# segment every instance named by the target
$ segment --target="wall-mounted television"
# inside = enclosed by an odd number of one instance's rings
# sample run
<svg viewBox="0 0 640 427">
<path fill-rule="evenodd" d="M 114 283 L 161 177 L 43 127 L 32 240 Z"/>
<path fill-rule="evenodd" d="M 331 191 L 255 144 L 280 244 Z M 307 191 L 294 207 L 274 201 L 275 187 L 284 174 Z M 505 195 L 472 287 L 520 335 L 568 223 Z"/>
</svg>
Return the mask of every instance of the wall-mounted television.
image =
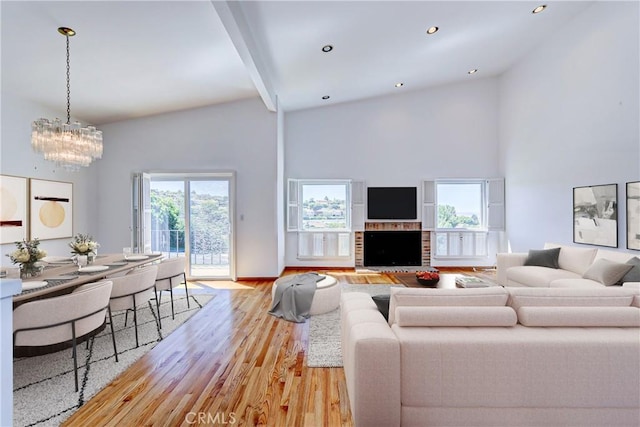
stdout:
<svg viewBox="0 0 640 427">
<path fill-rule="evenodd" d="M 368 219 L 375 220 L 413 220 L 417 219 L 417 187 L 367 187 L 367 213 Z"/>
</svg>

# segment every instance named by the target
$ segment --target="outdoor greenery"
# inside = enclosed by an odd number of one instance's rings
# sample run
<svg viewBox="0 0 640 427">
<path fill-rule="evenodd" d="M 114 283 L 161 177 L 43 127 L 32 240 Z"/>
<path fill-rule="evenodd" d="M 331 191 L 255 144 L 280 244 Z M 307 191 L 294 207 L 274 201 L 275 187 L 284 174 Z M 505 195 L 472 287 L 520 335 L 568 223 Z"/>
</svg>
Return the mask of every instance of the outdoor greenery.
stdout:
<svg viewBox="0 0 640 427">
<path fill-rule="evenodd" d="M 457 215 L 455 207 L 450 205 L 438 205 L 438 228 L 477 228 L 481 225 L 477 215 L 474 214 L 470 216 Z"/>
<path fill-rule="evenodd" d="M 184 195 L 183 191 L 162 191 L 151 189 L 152 225 L 152 247 L 165 251 L 184 251 Z"/>
<path fill-rule="evenodd" d="M 347 227 L 346 218 L 346 200 L 342 199 L 330 199 L 327 195 L 323 199 L 318 200 L 311 198 L 303 200 L 303 229 L 343 229 Z"/>
<path fill-rule="evenodd" d="M 209 194 L 198 194 L 194 191 L 190 194 L 191 206 L 191 215 L 190 220 L 192 253 L 196 255 L 214 254 L 219 256 L 228 250 L 229 218 L 229 201 L 227 196 L 213 196 Z M 183 191 L 163 191 L 152 189 L 151 194 L 152 218 L 152 246 L 163 251 L 184 251 L 185 240 L 184 207 L 185 196 Z"/>
</svg>

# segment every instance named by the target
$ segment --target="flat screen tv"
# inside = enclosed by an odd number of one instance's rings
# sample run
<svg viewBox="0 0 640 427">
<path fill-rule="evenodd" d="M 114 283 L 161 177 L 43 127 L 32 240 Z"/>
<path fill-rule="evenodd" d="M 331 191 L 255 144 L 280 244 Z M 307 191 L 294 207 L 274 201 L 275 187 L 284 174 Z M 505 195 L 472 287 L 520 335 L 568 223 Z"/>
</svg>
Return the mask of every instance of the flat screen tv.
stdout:
<svg viewBox="0 0 640 427">
<path fill-rule="evenodd" d="M 367 187 L 367 213 L 368 219 L 377 220 L 413 220 L 417 219 L 417 187 Z"/>
</svg>

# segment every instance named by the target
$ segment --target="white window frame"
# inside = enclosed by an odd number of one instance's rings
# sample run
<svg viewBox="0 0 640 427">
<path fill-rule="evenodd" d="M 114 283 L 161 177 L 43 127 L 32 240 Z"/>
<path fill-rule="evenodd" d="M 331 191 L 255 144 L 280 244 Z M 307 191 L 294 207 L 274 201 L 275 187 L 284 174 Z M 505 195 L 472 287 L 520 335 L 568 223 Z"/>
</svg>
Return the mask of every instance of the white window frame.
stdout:
<svg viewBox="0 0 640 427">
<path fill-rule="evenodd" d="M 435 227 L 436 231 L 448 231 L 452 230 L 459 231 L 487 231 L 487 202 L 486 180 L 482 179 L 444 179 L 435 181 L 435 209 L 436 218 Z M 479 220 L 481 225 L 477 228 L 460 227 L 458 228 L 446 228 L 438 226 L 439 214 L 439 209 L 440 203 L 438 199 L 438 185 L 469 185 L 471 184 L 480 185 L 480 216 Z"/>
<path fill-rule="evenodd" d="M 364 182 L 347 179 L 289 179 L 287 187 L 287 232 L 297 232 L 297 258 L 318 260 L 325 259 L 344 260 L 352 257 L 354 244 L 353 231 L 364 227 L 364 207 L 363 192 Z M 344 185 L 346 189 L 346 224 L 345 228 L 303 229 L 303 190 L 305 185 Z"/>
<path fill-rule="evenodd" d="M 288 218 L 287 222 L 288 226 L 288 231 L 309 232 L 352 232 L 352 221 L 351 208 L 352 204 L 351 187 L 351 180 L 345 179 L 326 180 L 324 179 L 288 179 Z M 346 224 L 344 228 L 329 228 L 307 229 L 303 229 L 303 190 L 305 185 L 341 185 L 345 186 L 345 207 Z"/>
<path fill-rule="evenodd" d="M 432 248 L 434 259 L 469 259 L 486 258 L 488 254 L 489 231 L 504 231 L 504 178 L 492 178 L 490 179 L 443 179 L 423 182 L 423 228 L 433 231 Z M 480 228 L 444 228 L 438 227 L 439 204 L 437 198 L 437 184 L 481 184 L 481 193 Z M 446 242 L 446 248 L 444 253 L 438 250 L 438 241 L 444 238 Z M 470 254 L 468 248 L 472 248 Z"/>
</svg>

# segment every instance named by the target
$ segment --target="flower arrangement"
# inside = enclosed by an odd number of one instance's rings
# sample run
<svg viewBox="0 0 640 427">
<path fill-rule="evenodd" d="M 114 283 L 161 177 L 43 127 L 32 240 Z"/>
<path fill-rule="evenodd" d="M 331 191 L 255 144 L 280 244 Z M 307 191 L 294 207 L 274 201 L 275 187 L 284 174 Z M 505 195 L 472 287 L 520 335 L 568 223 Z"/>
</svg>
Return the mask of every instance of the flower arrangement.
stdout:
<svg viewBox="0 0 640 427">
<path fill-rule="evenodd" d="M 94 238 L 87 234 L 77 234 L 72 242 L 68 243 L 72 253 L 80 255 L 96 255 L 97 249 L 100 245 L 92 239 Z"/>
<path fill-rule="evenodd" d="M 11 253 L 7 255 L 14 264 L 20 264 L 21 276 L 24 278 L 38 275 L 42 270 L 42 266 L 35 264 L 47 255 L 46 251 L 42 250 L 38 247 L 41 242 L 37 239 L 28 241 L 26 240 L 15 242 L 17 249 Z"/>
</svg>

